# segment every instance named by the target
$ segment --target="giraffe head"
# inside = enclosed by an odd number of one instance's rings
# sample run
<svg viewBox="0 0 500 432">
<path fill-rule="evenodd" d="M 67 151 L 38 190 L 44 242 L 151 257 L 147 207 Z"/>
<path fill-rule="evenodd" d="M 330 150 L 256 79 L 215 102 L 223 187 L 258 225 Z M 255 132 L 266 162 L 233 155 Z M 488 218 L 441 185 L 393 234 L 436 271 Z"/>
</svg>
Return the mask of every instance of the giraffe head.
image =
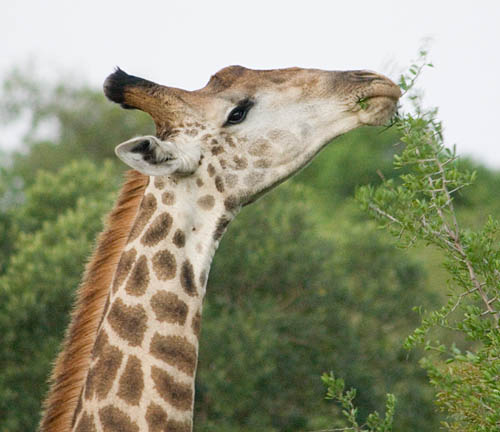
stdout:
<svg viewBox="0 0 500 432">
<path fill-rule="evenodd" d="M 214 185 L 234 207 L 246 204 L 286 179 L 303 167 L 332 139 L 362 125 L 381 125 L 391 117 L 401 94 L 399 88 L 386 77 L 367 71 L 325 71 L 313 69 L 251 70 L 236 65 L 222 69 L 213 76 L 205 87 L 194 92 L 167 87 L 129 75 L 119 69 L 105 80 L 104 89 L 107 97 L 127 108 L 139 109 L 151 114 L 156 126 L 156 136 L 137 137 L 119 145 L 116 150 L 117 155 L 127 164 L 145 174 L 155 176 L 174 176 L 183 181 L 202 169 L 208 170 L 210 175 L 232 186 Z"/>
</svg>

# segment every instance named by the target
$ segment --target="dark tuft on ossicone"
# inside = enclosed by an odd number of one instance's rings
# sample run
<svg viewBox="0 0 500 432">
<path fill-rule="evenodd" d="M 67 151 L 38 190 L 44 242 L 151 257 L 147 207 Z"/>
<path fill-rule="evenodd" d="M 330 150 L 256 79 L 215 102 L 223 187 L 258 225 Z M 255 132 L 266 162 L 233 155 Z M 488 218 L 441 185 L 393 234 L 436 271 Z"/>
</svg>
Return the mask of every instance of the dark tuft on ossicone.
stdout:
<svg viewBox="0 0 500 432">
<path fill-rule="evenodd" d="M 114 102 L 119 104 L 126 109 L 135 109 L 136 107 L 129 105 L 125 103 L 125 91 L 127 87 L 139 86 L 145 88 L 150 88 L 156 86 L 156 84 L 152 82 L 129 74 L 117 67 L 114 73 L 113 73 L 107 77 L 103 85 L 104 92 L 107 98 Z"/>
</svg>

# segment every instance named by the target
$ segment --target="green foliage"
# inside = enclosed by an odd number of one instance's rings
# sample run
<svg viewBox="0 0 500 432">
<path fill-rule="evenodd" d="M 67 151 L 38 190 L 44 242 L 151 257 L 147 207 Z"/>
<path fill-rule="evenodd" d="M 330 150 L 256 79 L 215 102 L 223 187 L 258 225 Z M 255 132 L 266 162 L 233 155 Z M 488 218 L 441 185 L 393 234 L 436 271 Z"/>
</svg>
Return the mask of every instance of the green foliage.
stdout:
<svg viewBox="0 0 500 432">
<path fill-rule="evenodd" d="M 332 371 L 330 374 L 322 374 L 322 380 L 327 389 L 326 399 L 338 401 L 342 407 L 342 414 L 347 420 L 349 426 L 341 429 L 330 429 L 331 431 L 338 430 L 360 432 L 391 432 L 393 423 L 396 401 L 395 397 L 391 394 L 387 394 L 387 399 L 385 408 L 386 412 L 385 416 L 383 420 L 377 412 L 370 413 L 366 420 L 366 424 L 360 426 L 358 422 L 358 409 L 354 406 L 353 401 L 356 396 L 356 389 L 351 389 L 345 392 L 345 384 L 343 379 L 335 377 Z"/>
<path fill-rule="evenodd" d="M 419 308 L 422 318 L 421 325 L 407 338 L 405 346 L 409 348 L 424 344 L 430 355 L 421 360 L 437 393 L 437 404 L 449 417 L 442 424 L 452 431 L 497 431 L 500 427 L 500 332 L 499 328 L 500 286 L 500 264 L 499 223 L 490 217 L 483 227 L 474 230 L 461 228 L 454 201 L 463 188 L 473 183 L 476 178 L 475 172 L 464 168 L 458 160 L 454 149 L 450 150 L 443 143 L 441 123 L 436 118 L 437 110 L 422 110 L 417 96 L 413 97 L 416 112 L 399 117 L 394 123 L 402 135 L 403 151 L 394 158 L 394 167 L 407 170 L 396 181 L 390 178 L 377 187 L 361 187 L 356 196 L 365 209 L 384 224 L 402 247 L 413 246 L 418 240 L 443 252 L 445 267 L 449 275 L 447 304 L 437 310 L 425 311 Z M 440 328 L 441 334 L 463 346 L 460 350 L 455 343 L 442 343 L 429 332 Z M 421 68 L 413 68 L 413 76 L 417 75 Z"/>
<path fill-rule="evenodd" d="M 0 353 L 0 431 L 34 430 L 37 422 L 41 399 L 45 393 L 48 373 L 67 324 L 74 291 L 78 284 L 84 264 L 92 249 L 96 235 L 102 228 L 102 216 L 109 210 L 115 195 L 117 179 L 108 169 L 109 164 L 98 167 L 93 163 L 83 161 L 71 163 L 56 174 L 40 173 L 32 186 L 26 190 L 27 202 L 18 209 L 18 217 L 12 222 L 17 228 L 15 252 L 11 253 L 8 267 L 0 279 L 0 331 L 2 335 L 2 349 Z M 48 218 L 43 221 L 36 221 L 36 210 Z M 57 202 L 59 194 L 65 196 L 64 200 Z"/>
</svg>

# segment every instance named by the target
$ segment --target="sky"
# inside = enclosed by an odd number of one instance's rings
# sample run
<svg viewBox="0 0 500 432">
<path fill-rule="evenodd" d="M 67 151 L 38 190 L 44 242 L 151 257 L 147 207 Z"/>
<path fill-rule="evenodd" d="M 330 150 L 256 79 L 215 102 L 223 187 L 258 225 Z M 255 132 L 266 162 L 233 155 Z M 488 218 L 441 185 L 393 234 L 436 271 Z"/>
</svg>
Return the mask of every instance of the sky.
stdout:
<svg viewBox="0 0 500 432">
<path fill-rule="evenodd" d="M 14 66 L 24 67 L 31 58 L 43 76 L 56 80 L 63 75 L 74 73 L 74 78 L 100 88 L 105 77 L 118 65 L 129 73 L 167 85 L 190 90 L 203 87 L 211 75 L 224 66 L 236 64 L 258 69 L 298 66 L 335 70 L 368 69 L 383 73 L 394 79 L 415 59 L 424 39 L 432 38 L 430 57 L 435 67 L 426 71 L 419 81 L 426 106 L 437 106 L 444 126 L 445 140 L 449 146 L 456 144 L 459 153 L 468 155 L 500 170 L 500 139 L 498 134 L 500 115 L 500 2 L 496 0 L 456 1 L 359 0 L 355 1 L 319 0 L 253 0 L 242 2 L 223 0 L 123 0 L 119 1 L 17 0 L 3 4 L 0 19 L 0 82 Z M 19 131 L 4 130 L 0 124 L 0 146 L 16 149 L 20 142 Z"/>
</svg>

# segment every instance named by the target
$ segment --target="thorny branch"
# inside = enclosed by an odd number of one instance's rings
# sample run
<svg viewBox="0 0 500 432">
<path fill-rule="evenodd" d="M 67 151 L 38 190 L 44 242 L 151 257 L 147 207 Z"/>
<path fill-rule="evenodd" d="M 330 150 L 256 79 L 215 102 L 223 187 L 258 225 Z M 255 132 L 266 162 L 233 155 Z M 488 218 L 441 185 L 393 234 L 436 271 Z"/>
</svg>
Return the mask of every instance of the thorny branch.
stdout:
<svg viewBox="0 0 500 432">
<path fill-rule="evenodd" d="M 460 294 L 457 299 L 457 303 L 453 306 L 450 313 L 454 311 L 465 297 L 475 292 L 479 295 L 486 309 L 482 315 L 486 315 L 491 314 L 495 319 L 498 325 L 500 318 L 500 312 L 495 310 L 492 305 L 498 298 L 489 299 L 487 294 L 483 288 L 485 284 L 481 282 L 467 254 L 464 249 L 460 236 L 460 229 L 453 204 L 453 200 L 452 195 L 458 190 L 465 186 L 461 185 L 449 190 L 448 186 L 451 182 L 447 179 L 445 167 L 457 158 L 454 156 L 444 161 L 440 160 L 439 153 L 433 158 L 418 159 L 418 162 L 425 163 L 435 163 L 438 170 L 434 173 L 426 175 L 430 188 L 426 190 L 431 194 L 432 202 L 430 208 L 435 208 L 437 214 L 442 224 L 443 231 L 436 231 L 431 226 L 424 215 L 420 218 L 420 222 L 425 231 L 429 234 L 442 241 L 450 251 L 465 267 L 467 271 L 474 288 Z M 395 224 L 399 225 L 404 228 L 403 222 L 370 202 L 369 208 L 377 214 Z M 439 206 L 437 193 L 442 192 L 446 199 L 445 203 Z M 439 179 L 442 187 L 436 188 L 435 180 L 432 175 L 439 175 Z M 451 219 L 451 225 L 444 212 L 444 208 Z"/>
</svg>

